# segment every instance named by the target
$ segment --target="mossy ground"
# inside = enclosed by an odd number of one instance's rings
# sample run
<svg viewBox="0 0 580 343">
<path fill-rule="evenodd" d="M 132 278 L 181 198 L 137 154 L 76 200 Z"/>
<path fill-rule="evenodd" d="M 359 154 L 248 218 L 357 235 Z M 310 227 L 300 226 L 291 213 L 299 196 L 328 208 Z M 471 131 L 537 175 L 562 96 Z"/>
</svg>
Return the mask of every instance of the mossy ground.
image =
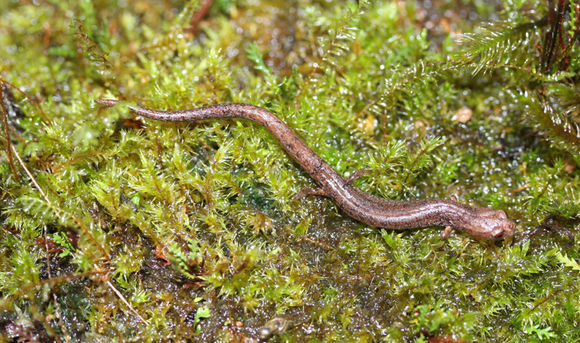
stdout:
<svg viewBox="0 0 580 343">
<path fill-rule="evenodd" d="M 578 228 L 580 201 L 580 159 L 572 123 L 578 120 L 578 101 L 564 104 L 563 97 L 578 97 L 579 46 L 572 41 L 565 69 L 542 65 L 545 24 L 517 33 L 513 26 L 541 20 L 548 11 L 543 1 L 510 1 L 357 2 L 349 1 L 215 1 L 194 35 L 183 32 L 199 1 L 75 1 L 5 2 L 0 3 L 0 69 L 5 117 L 0 162 L 0 340 L 119 341 L 187 340 L 236 342 L 257 340 L 264 326 L 275 332 L 270 341 L 295 341 L 572 342 L 580 340 L 580 308 Z M 102 110 L 93 100 L 104 97 L 120 98 L 158 109 L 180 109 L 225 102 L 245 102 L 269 108 L 295 129 L 314 150 L 345 176 L 363 167 L 372 172 L 356 181 L 357 187 L 390 199 L 456 198 L 465 203 L 505 210 L 517 223 L 517 236 L 505 242 L 490 244 L 458 233 L 442 241 L 439 227 L 404 232 L 375 229 L 350 220 L 325 198 L 295 199 L 300 188 L 314 184 L 263 128 L 246 121 L 222 120 L 193 123 L 161 123 L 134 117 L 122 106 Z M 568 117 L 548 121 L 546 103 L 556 109 L 572 109 Z M 566 30 L 572 36 L 577 23 L 568 15 Z M 462 44 L 457 34 L 476 32 Z M 38 186 L 28 176 L 17 158 L 22 159 Z"/>
</svg>

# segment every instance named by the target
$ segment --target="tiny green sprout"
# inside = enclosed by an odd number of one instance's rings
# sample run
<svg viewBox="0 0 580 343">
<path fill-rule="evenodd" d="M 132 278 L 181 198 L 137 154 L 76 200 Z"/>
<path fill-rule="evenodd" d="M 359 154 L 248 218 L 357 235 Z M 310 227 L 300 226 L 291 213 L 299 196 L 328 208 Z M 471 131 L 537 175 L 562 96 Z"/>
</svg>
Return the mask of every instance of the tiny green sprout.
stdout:
<svg viewBox="0 0 580 343">
<path fill-rule="evenodd" d="M 130 201 L 138 207 L 141 201 L 141 197 L 140 193 L 134 193 L 136 194 L 132 196 L 130 200 L 132 200 Z"/>
<path fill-rule="evenodd" d="M 63 258 L 67 256 L 71 256 L 73 251 L 75 250 L 67 235 L 63 232 L 58 232 L 51 235 L 51 236 L 54 242 L 59 245 L 63 248 L 62 252 L 59 255 L 59 257 Z"/>
<path fill-rule="evenodd" d="M 211 313 L 210 312 L 209 308 L 207 306 L 203 306 L 203 307 L 198 308 L 195 315 L 194 322 L 195 331 L 198 335 L 201 331 L 201 329 L 198 324 L 201 320 L 202 319 L 209 318 Z M 197 297 L 196 300 L 198 299 Z"/>
<path fill-rule="evenodd" d="M 568 257 L 567 254 L 562 254 L 562 253 L 558 251 L 555 255 L 557 261 L 570 268 L 573 270 L 580 271 L 580 264 L 574 260 Z"/>
<path fill-rule="evenodd" d="M 542 341 L 550 339 L 555 337 L 551 327 L 541 328 L 540 325 L 535 324 L 535 325 L 526 326 L 523 331 L 532 336 L 536 335 L 535 336 L 538 340 L 542 340 Z"/>
<path fill-rule="evenodd" d="M 439 304 L 435 304 L 432 308 L 430 305 L 420 305 L 416 307 L 416 317 L 413 321 L 417 326 L 416 331 L 420 330 L 423 328 L 428 328 L 429 333 L 433 333 L 437 330 L 451 322 L 455 319 L 453 315 L 448 311 L 446 311 L 439 307 Z"/>
<path fill-rule="evenodd" d="M 254 64 L 254 69 L 264 72 L 266 76 L 270 77 L 272 74 L 271 70 L 266 66 L 261 55 L 259 48 L 256 44 L 255 42 L 252 42 L 248 48 L 246 50 L 248 57 L 255 65 Z"/>
<path fill-rule="evenodd" d="M 201 264 L 203 259 L 199 253 L 199 249 L 197 241 L 193 239 L 188 239 L 188 251 L 182 250 L 177 243 L 174 243 L 168 247 L 169 254 L 168 255 L 170 261 L 175 268 L 183 275 L 191 279 L 200 279 L 200 276 L 196 275 L 196 271 Z"/>
</svg>

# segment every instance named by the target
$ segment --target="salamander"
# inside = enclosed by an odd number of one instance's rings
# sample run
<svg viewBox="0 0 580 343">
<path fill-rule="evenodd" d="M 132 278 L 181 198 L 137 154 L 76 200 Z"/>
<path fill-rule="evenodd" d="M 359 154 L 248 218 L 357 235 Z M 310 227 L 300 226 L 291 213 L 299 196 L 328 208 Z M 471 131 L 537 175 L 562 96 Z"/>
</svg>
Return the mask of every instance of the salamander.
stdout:
<svg viewBox="0 0 580 343">
<path fill-rule="evenodd" d="M 329 197 L 347 215 L 356 220 L 371 226 L 389 229 L 411 229 L 435 226 L 445 226 L 442 237 L 447 237 L 452 228 L 462 231 L 473 237 L 486 240 L 500 240 L 513 236 L 516 228 L 515 223 L 507 217 L 505 211 L 466 205 L 455 201 L 442 199 L 431 199 L 408 201 L 397 201 L 380 198 L 363 191 L 352 185 L 351 181 L 362 173 L 355 173 L 355 178 L 345 179 L 303 142 L 296 132 L 275 115 L 264 108 L 244 103 L 226 103 L 184 110 L 170 111 L 163 111 L 133 106 L 127 106 L 135 114 L 155 120 L 177 122 L 227 118 L 240 118 L 250 120 L 262 126 L 276 138 L 284 150 L 313 178 L 320 188 L 316 190 L 311 189 L 309 193 Z M 97 102 L 108 107 L 115 105 L 119 101 L 112 99 L 99 99 Z"/>
</svg>

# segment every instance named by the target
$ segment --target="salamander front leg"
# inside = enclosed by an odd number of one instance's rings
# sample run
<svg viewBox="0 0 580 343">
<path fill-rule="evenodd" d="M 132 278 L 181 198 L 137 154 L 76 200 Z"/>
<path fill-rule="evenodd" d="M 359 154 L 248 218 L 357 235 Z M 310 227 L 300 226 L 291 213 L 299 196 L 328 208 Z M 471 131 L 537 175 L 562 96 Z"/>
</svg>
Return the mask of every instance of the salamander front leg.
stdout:
<svg viewBox="0 0 580 343">
<path fill-rule="evenodd" d="M 323 196 L 328 197 L 328 195 L 324 189 L 320 188 L 304 187 L 296 194 L 295 199 L 301 199 L 305 197 L 306 196 L 312 195 Z"/>
<path fill-rule="evenodd" d="M 440 235 L 441 239 L 445 240 L 446 239 L 450 236 L 451 233 L 453 228 L 451 226 L 447 226 L 441 231 Z"/>
<path fill-rule="evenodd" d="M 295 197 L 296 199 L 300 199 L 306 196 L 313 195 L 328 197 L 328 195 L 324 189 L 320 188 L 304 187 L 299 191 Z M 355 171 L 352 175 L 345 179 L 347 182 L 351 183 L 362 176 L 370 174 L 372 170 L 366 169 L 360 169 Z"/>
<path fill-rule="evenodd" d="M 357 170 L 350 176 L 346 179 L 347 181 L 347 182 L 351 183 L 362 176 L 367 175 L 371 173 L 371 170 L 367 169 L 361 169 Z"/>
</svg>

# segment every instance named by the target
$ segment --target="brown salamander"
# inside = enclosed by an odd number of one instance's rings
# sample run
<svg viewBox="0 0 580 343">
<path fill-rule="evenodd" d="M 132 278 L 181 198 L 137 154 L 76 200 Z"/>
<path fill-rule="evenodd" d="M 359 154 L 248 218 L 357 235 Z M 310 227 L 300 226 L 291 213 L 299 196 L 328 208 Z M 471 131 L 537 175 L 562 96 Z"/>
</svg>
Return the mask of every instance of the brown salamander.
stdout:
<svg viewBox="0 0 580 343">
<path fill-rule="evenodd" d="M 263 108 L 243 103 L 229 103 L 176 111 L 162 111 L 132 106 L 128 106 L 131 111 L 138 115 L 161 121 L 187 121 L 226 118 L 239 118 L 248 119 L 265 127 L 280 143 L 284 149 L 317 183 L 321 188 L 311 193 L 330 197 L 348 216 L 371 226 L 390 229 L 409 229 L 433 226 L 446 226 L 441 237 L 446 237 L 452 228 L 463 231 L 474 237 L 489 240 L 497 240 L 511 237 L 515 231 L 515 223 L 508 219 L 504 211 L 465 205 L 451 200 L 434 199 L 410 201 L 393 201 L 376 197 L 353 186 L 350 181 L 344 178 L 305 144 L 295 132 L 275 115 Z M 111 107 L 119 101 L 112 99 L 101 99 L 96 102 Z"/>
</svg>

